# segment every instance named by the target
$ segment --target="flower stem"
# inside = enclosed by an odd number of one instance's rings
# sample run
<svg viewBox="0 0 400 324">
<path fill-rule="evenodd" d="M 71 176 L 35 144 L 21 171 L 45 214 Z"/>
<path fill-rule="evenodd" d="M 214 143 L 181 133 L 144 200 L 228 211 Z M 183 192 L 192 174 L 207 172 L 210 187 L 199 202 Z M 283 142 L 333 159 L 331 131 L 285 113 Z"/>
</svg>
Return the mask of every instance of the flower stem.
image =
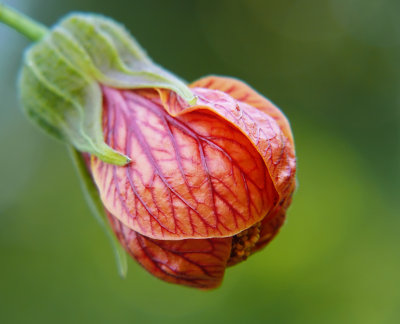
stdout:
<svg viewBox="0 0 400 324">
<path fill-rule="evenodd" d="M 14 29 L 22 34 L 32 41 L 37 41 L 44 37 L 48 33 L 48 28 L 42 24 L 33 20 L 30 18 L 9 7 L 5 5 L 0 3 L 0 21 Z"/>
</svg>

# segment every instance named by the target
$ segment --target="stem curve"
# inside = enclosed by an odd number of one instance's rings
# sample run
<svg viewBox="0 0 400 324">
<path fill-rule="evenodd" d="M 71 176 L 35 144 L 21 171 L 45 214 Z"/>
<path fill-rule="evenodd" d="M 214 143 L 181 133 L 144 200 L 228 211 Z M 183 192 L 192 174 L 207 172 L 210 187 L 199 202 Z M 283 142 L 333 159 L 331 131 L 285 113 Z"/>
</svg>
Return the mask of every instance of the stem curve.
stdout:
<svg viewBox="0 0 400 324">
<path fill-rule="evenodd" d="M 17 31 L 29 39 L 33 41 L 37 41 L 44 37 L 48 33 L 48 28 L 44 25 L 13 9 L 1 3 L 0 4 L 0 21 Z"/>
</svg>

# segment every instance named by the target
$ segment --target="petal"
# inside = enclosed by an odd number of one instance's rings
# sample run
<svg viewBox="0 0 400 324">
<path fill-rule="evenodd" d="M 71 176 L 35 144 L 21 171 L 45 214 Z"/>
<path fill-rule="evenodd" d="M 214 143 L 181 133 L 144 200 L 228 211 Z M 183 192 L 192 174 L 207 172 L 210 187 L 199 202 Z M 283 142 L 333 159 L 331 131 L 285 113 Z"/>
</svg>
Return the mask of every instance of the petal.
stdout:
<svg viewBox="0 0 400 324">
<path fill-rule="evenodd" d="M 184 103 L 175 93 L 163 90 L 159 90 L 164 107 L 171 115 L 180 116 L 197 111 L 204 110 L 208 110 L 222 117 L 231 123 L 243 133 L 257 149 L 263 158 L 276 189 L 280 196 L 280 202 L 283 202 L 287 197 L 291 195 L 294 188 L 295 179 L 296 161 L 293 141 L 290 127 L 286 119 L 280 110 L 247 86 L 239 81 L 227 78 L 213 78 L 206 82 L 200 80 L 199 85 L 214 87 L 220 86 L 224 89 L 228 87 L 223 81 L 235 83 L 226 90 L 237 96 L 241 96 L 250 102 L 257 103 L 257 107 L 252 106 L 245 102 L 236 100 L 230 95 L 219 90 L 214 90 L 203 88 L 193 88 L 193 92 L 197 97 L 197 105 L 191 107 Z M 249 95 L 243 95 L 246 90 Z M 191 85 L 196 86 L 197 82 Z M 214 83 L 215 79 L 219 82 Z M 261 105 L 263 102 L 265 106 Z"/>
<path fill-rule="evenodd" d="M 284 223 L 286 219 L 286 212 L 291 202 L 293 193 L 295 188 L 295 182 L 293 182 L 291 187 L 289 190 L 291 194 L 281 201 L 271 213 L 266 217 L 265 217 L 261 223 L 260 232 L 260 237 L 258 241 L 252 251 L 252 253 L 258 251 L 266 246 L 278 233 L 280 229 Z"/>
<path fill-rule="evenodd" d="M 267 245 L 278 233 L 282 225 L 284 224 L 286 216 L 286 210 L 283 208 L 277 208 L 276 211 L 264 219 L 261 224 L 260 237 L 252 252 L 253 253 L 261 249 Z"/>
<path fill-rule="evenodd" d="M 175 240 L 176 241 L 162 240 L 155 240 L 139 234 L 122 224 L 119 220 L 108 213 L 111 224 L 117 236 L 127 251 L 149 272 L 160 279 L 168 282 L 205 289 L 215 288 L 220 285 L 225 271 L 227 261 L 229 257 L 231 248 L 231 238 L 201 239 Z"/>
<path fill-rule="evenodd" d="M 162 107 L 160 98 L 155 90 L 139 91 L 117 90 L 103 87 L 104 101 L 103 117 L 105 140 L 108 145 L 130 157 L 133 162 L 124 167 L 107 164 L 94 157 L 91 162 L 91 170 L 105 207 L 119 220 L 129 228 L 149 238 L 169 240 L 197 238 L 225 237 L 234 235 L 262 220 L 278 203 L 278 195 L 270 176 L 265 162 L 258 152 L 258 148 L 250 143 L 248 135 L 226 118 L 211 108 L 187 111 L 175 117 Z M 271 139 L 270 151 L 281 150 L 279 143 Z M 280 130 L 272 118 L 276 129 L 269 137 L 276 137 Z M 254 123 L 244 126 L 254 127 Z M 216 94 L 215 90 L 206 90 Z M 207 98 L 203 96 L 203 104 Z M 278 149 L 271 149 L 275 145 Z"/>
<path fill-rule="evenodd" d="M 287 119 L 280 109 L 276 107 L 273 103 L 261 95 L 244 82 L 234 78 L 215 76 L 209 76 L 200 79 L 192 83 L 191 86 L 193 88 L 197 87 L 218 90 L 227 94 L 237 100 L 245 103 L 260 110 L 270 116 L 277 122 L 285 136 L 286 136 L 289 140 L 293 145 L 293 137 L 291 131 L 290 125 Z"/>
</svg>

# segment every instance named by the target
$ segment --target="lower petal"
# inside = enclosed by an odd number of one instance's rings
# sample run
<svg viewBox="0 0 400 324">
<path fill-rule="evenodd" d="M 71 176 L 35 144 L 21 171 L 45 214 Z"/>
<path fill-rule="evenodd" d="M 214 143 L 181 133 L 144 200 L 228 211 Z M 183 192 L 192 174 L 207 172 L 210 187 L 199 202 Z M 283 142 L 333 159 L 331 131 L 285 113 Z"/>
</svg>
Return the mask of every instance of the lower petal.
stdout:
<svg viewBox="0 0 400 324">
<path fill-rule="evenodd" d="M 222 281 L 228 259 L 229 259 L 231 250 L 232 238 L 196 239 L 174 240 L 160 240 L 152 239 L 135 232 L 127 227 L 108 212 L 110 222 L 118 238 L 129 253 L 133 257 L 149 272 L 153 275 L 167 282 L 205 289 L 209 289 L 218 287 Z"/>
</svg>

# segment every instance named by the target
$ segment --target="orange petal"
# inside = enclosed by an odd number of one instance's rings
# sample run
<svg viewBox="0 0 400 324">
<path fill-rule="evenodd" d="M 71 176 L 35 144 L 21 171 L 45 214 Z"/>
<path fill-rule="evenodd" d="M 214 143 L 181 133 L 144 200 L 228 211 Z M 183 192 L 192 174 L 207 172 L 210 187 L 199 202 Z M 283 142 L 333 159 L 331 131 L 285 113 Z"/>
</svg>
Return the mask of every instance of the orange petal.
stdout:
<svg viewBox="0 0 400 324">
<path fill-rule="evenodd" d="M 183 112 L 176 116 L 162 106 L 160 98 L 154 90 L 140 91 L 117 90 L 104 87 L 103 129 L 106 143 L 116 150 L 129 156 L 133 162 L 123 167 L 107 164 L 93 157 L 91 163 L 91 170 L 105 207 L 120 221 L 129 228 L 149 238 L 171 240 L 197 238 L 211 238 L 232 236 L 262 220 L 278 204 L 278 194 L 268 173 L 270 167 L 275 177 L 284 177 L 284 173 L 276 170 L 286 168 L 286 142 L 274 120 L 256 109 L 241 102 L 238 111 L 236 101 L 225 94 L 213 90 L 199 89 L 194 90 L 203 106 L 198 109 L 184 109 L 178 101 L 176 113 Z M 256 146 L 248 140 L 257 137 L 259 141 Z M 209 102 L 210 96 L 215 97 L 215 102 Z M 226 104 L 226 108 L 219 108 L 220 103 Z M 233 124 L 232 120 L 238 121 L 238 125 Z M 207 109 L 200 109 L 207 103 Z M 244 118 L 239 118 L 241 112 Z"/>
<path fill-rule="evenodd" d="M 252 252 L 256 252 L 264 247 L 277 235 L 281 227 L 284 223 L 286 216 L 286 210 L 283 208 L 278 208 L 275 212 L 264 219 L 261 224 L 260 238 Z"/>
<path fill-rule="evenodd" d="M 227 88 L 228 94 L 219 90 L 214 90 L 196 87 L 192 90 L 197 97 L 197 105 L 190 107 L 174 93 L 169 91 L 159 90 L 164 107 L 172 116 L 182 116 L 197 111 L 208 110 L 224 118 L 243 133 L 257 149 L 263 158 L 276 189 L 280 196 L 280 202 L 284 201 L 293 191 L 295 179 L 296 162 L 293 141 L 289 124 L 283 114 L 267 100 L 259 95 L 246 85 L 235 79 L 210 77 L 196 82 L 191 86 L 201 85 L 206 86 Z M 252 106 L 245 102 L 234 99 L 231 95 L 240 96 L 258 106 Z M 229 82 L 235 84 L 228 88 Z M 248 95 L 242 95 L 246 90 Z"/>
<path fill-rule="evenodd" d="M 289 189 L 290 195 L 286 196 L 286 198 L 282 200 L 270 214 L 265 217 L 261 223 L 260 230 L 260 237 L 258 241 L 252 251 L 253 253 L 262 249 L 278 234 L 280 229 L 284 223 L 286 219 L 286 212 L 291 202 L 293 193 L 295 188 L 295 181 L 294 181 Z"/>
<path fill-rule="evenodd" d="M 238 101 L 241 101 L 262 111 L 271 117 L 277 122 L 285 136 L 289 139 L 289 140 L 293 145 L 293 137 L 291 131 L 290 125 L 287 119 L 280 109 L 276 107 L 273 103 L 257 92 L 244 82 L 234 78 L 217 76 L 207 76 L 196 81 L 191 84 L 192 88 L 198 87 L 212 89 L 221 91 L 229 95 Z"/>
<path fill-rule="evenodd" d="M 291 188 L 288 190 L 292 193 L 284 199 L 280 203 L 268 216 L 264 218 L 261 224 L 260 233 L 260 238 L 255 247 L 253 251 L 254 252 L 259 250 L 266 246 L 278 233 L 281 227 L 284 223 L 286 218 L 286 211 L 289 206 L 291 202 L 293 193 L 295 188 L 295 182 L 293 182 Z"/>
<path fill-rule="evenodd" d="M 125 226 L 116 218 L 108 213 L 111 224 L 117 236 L 125 248 L 146 270 L 160 279 L 168 282 L 206 289 L 215 288 L 220 285 L 225 271 L 227 261 L 229 257 L 231 248 L 231 238 L 209 239 L 199 239 L 177 240 L 173 241 L 165 240 L 155 240 L 139 234 Z"/>
</svg>

